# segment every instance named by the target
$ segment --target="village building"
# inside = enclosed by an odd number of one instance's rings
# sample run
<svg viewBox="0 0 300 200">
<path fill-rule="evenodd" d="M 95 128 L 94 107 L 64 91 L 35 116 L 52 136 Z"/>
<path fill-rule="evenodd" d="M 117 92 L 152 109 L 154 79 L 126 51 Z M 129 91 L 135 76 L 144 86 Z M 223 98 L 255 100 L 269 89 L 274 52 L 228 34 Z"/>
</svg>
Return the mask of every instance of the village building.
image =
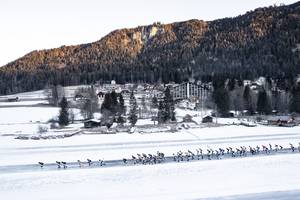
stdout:
<svg viewBox="0 0 300 200">
<path fill-rule="evenodd" d="M 84 128 L 90 128 L 99 127 L 101 125 L 101 121 L 96 119 L 91 119 L 84 121 Z"/>
<path fill-rule="evenodd" d="M 173 85 L 172 90 L 171 89 L 173 96 L 174 100 L 179 100 L 188 99 L 194 101 L 192 102 L 203 101 L 207 98 L 211 91 L 211 87 L 207 84 L 198 84 L 191 82 L 184 82 L 184 83 Z"/>
<path fill-rule="evenodd" d="M 202 119 L 202 123 L 212 123 L 213 121 L 213 117 L 208 115 L 208 116 L 203 117 Z"/>
<path fill-rule="evenodd" d="M 189 122 L 187 123 L 192 122 L 193 122 L 193 117 L 190 115 L 188 114 L 183 117 L 183 122 Z"/>
<path fill-rule="evenodd" d="M 8 98 L 7 101 L 10 102 L 18 102 L 19 101 L 19 97 L 11 97 L 13 98 Z"/>
<path fill-rule="evenodd" d="M 77 94 L 74 96 L 74 100 L 77 101 L 83 100 L 86 98 L 81 94 Z"/>
<path fill-rule="evenodd" d="M 285 126 L 295 126 L 296 124 L 295 119 L 293 117 L 289 116 L 272 116 L 267 119 L 268 123 L 268 125 Z"/>
</svg>

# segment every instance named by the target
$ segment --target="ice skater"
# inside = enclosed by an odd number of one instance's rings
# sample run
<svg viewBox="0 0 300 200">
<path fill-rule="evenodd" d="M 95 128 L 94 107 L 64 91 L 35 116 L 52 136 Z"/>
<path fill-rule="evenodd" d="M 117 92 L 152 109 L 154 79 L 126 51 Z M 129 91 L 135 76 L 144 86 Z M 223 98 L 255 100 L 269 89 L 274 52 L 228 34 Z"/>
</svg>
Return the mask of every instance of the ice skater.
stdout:
<svg viewBox="0 0 300 200">
<path fill-rule="evenodd" d="M 38 162 L 38 163 L 42 169 L 44 167 L 44 163 L 42 162 Z"/>
<path fill-rule="evenodd" d="M 57 167 L 60 168 L 61 168 L 61 162 L 60 161 L 56 161 Z"/>
<path fill-rule="evenodd" d="M 80 168 L 83 166 L 81 161 L 79 160 L 77 160 L 78 164 Z"/>
<path fill-rule="evenodd" d="M 87 159 L 88 165 L 91 166 L 92 165 L 92 161 L 89 159 Z"/>
<path fill-rule="evenodd" d="M 293 144 L 290 143 L 290 147 L 293 153 L 295 150 L 295 146 L 294 148 Z"/>
<path fill-rule="evenodd" d="M 101 167 L 102 166 L 105 165 L 104 160 L 105 159 L 99 159 L 99 163 Z"/>
<path fill-rule="evenodd" d="M 279 148 L 277 144 L 275 144 L 275 152 L 278 152 Z"/>
<path fill-rule="evenodd" d="M 63 161 L 60 163 L 63 164 L 64 169 L 68 168 L 67 167 L 67 163 Z"/>
</svg>

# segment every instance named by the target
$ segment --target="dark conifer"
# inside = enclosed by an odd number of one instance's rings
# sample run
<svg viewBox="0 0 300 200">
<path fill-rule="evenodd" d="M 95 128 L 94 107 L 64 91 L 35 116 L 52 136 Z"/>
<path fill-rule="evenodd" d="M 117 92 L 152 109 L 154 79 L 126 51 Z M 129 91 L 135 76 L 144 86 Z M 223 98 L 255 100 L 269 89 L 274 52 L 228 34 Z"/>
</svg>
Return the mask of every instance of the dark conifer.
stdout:
<svg viewBox="0 0 300 200">
<path fill-rule="evenodd" d="M 167 87 L 164 94 L 164 98 L 165 112 L 165 121 L 176 121 L 175 114 L 175 104 L 169 87 Z"/>
<path fill-rule="evenodd" d="M 59 125 L 61 126 L 65 126 L 69 124 L 69 120 L 68 105 L 67 99 L 64 97 L 63 97 L 59 105 L 60 105 L 59 121 Z"/>
<path fill-rule="evenodd" d="M 245 110 L 247 110 L 250 115 L 254 114 L 254 111 L 252 99 L 251 89 L 250 89 L 249 85 L 246 85 L 244 89 L 243 95 L 244 105 Z"/>
<path fill-rule="evenodd" d="M 135 126 L 136 123 L 138 118 L 137 115 L 137 104 L 136 99 L 132 90 L 130 97 L 129 106 L 130 104 L 129 116 L 128 118 L 131 125 L 131 126 Z"/>
<path fill-rule="evenodd" d="M 258 95 L 257 106 L 257 112 L 261 114 L 267 114 L 265 115 L 271 114 L 272 110 L 269 98 L 267 94 L 265 89 L 261 89 L 263 90 L 259 91 Z"/>
<path fill-rule="evenodd" d="M 119 97 L 118 101 L 119 99 L 118 103 L 119 107 L 119 111 L 121 115 L 126 114 L 126 107 L 124 101 L 123 95 L 121 94 L 120 92 Z"/>
<path fill-rule="evenodd" d="M 158 101 L 156 96 L 155 95 L 152 99 L 151 106 L 153 108 L 158 108 Z"/>
<path fill-rule="evenodd" d="M 213 100 L 217 107 L 217 113 L 218 111 L 221 115 L 222 116 L 227 116 L 228 114 L 230 103 L 229 95 L 227 90 L 225 87 L 224 77 L 214 77 L 213 84 L 214 89 L 212 94 Z"/>
<path fill-rule="evenodd" d="M 297 84 L 293 86 L 290 92 L 290 100 L 289 111 L 292 112 L 300 113 L 300 85 L 298 82 Z"/>
</svg>

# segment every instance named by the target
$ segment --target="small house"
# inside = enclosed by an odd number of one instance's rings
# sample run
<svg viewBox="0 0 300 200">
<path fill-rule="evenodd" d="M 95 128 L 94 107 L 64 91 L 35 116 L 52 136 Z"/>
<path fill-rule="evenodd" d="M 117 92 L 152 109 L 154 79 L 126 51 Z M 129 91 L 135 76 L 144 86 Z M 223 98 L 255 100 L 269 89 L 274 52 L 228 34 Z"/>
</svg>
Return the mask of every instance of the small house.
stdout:
<svg viewBox="0 0 300 200">
<path fill-rule="evenodd" d="M 274 117 L 269 117 L 267 121 L 268 121 L 268 125 L 286 126 L 294 126 L 295 124 L 295 119 L 293 117 L 289 116 L 272 116 Z"/>
<path fill-rule="evenodd" d="M 76 94 L 74 98 L 75 101 L 83 100 L 84 98 L 85 97 L 81 94 Z"/>
<path fill-rule="evenodd" d="M 12 98 L 8 98 L 7 101 L 10 102 L 18 102 L 19 100 L 19 98 L 18 97 L 14 97 Z"/>
<path fill-rule="evenodd" d="M 208 116 L 203 117 L 202 119 L 202 123 L 212 123 L 213 121 L 213 117 L 208 115 Z"/>
<path fill-rule="evenodd" d="M 121 92 L 121 94 L 126 96 L 127 94 L 129 96 L 131 92 L 129 91 L 131 90 L 123 89 Z"/>
<path fill-rule="evenodd" d="M 106 92 L 101 91 L 97 93 L 97 96 L 102 99 L 103 97 L 104 99 L 105 93 Z"/>
<path fill-rule="evenodd" d="M 101 126 L 101 124 L 100 120 L 94 119 L 90 119 L 85 121 L 84 122 L 84 127 L 87 128 L 92 128 Z"/>
<path fill-rule="evenodd" d="M 193 117 L 191 115 L 187 114 L 183 117 L 183 122 L 188 122 L 186 123 L 190 122 L 193 122 Z"/>
</svg>

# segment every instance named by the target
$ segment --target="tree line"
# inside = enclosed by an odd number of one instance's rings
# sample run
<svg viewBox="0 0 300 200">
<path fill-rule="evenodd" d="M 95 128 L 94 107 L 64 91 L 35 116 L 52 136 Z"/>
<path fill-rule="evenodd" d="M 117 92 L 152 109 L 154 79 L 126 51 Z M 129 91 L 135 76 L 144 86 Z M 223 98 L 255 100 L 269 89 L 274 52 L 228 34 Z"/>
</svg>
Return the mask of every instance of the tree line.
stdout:
<svg viewBox="0 0 300 200">
<path fill-rule="evenodd" d="M 98 97 L 93 86 L 81 88 L 78 88 L 74 96 L 81 96 L 80 100 L 78 100 L 76 105 L 71 105 L 64 96 L 64 92 L 60 91 L 63 87 L 59 86 L 51 86 L 51 90 L 47 89 L 49 99 L 49 103 L 54 106 L 59 106 L 60 110 L 58 118 L 58 122 L 60 126 L 67 126 L 71 122 L 73 122 L 72 117 L 73 113 L 71 112 L 70 107 L 74 107 L 80 109 L 81 116 L 86 120 L 95 118 L 94 114 L 98 112 L 102 114 L 100 119 L 103 125 L 110 127 L 114 122 L 122 126 L 127 122 L 132 126 L 135 126 L 139 117 L 139 109 L 142 113 L 149 112 L 153 120 L 158 122 L 159 124 L 176 121 L 175 110 L 175 103 L 169 87 L 165 90 L 163 99 L 158 100 L 155 96 L 152 98 L 147 100 L 143 97 L 139 106 L 133 91 L 130 94 L 128 107 L 125 105 L 125 101 L 122 93 L 117 93 L 113 91 L 105 93 L 101 106 L 98 102 Z M 149 106 L 150 110 L 147 110 Z"/>
<path fill-rule="evenodd" d="M 286 114 L 289 113 L 300 113 L 300 82 L 296 78 L 291 80 L 284 80 L 284 82 L 276 81 L 270 78 L 263 78 L 261 84 L 253 83 L 249 83 L 245 85 L 243 81 L 232 78 L 233 79 L 227 79 L 223 77 L 214 77 L 213 82 L 213 87 L 212 98 L 216 106 L 216 109 L 221 116 L 228 116 L 230 110 L 236 111 L 246 115 L 262 114 L 266 115 L 278 113 Z"/>
</svg>

